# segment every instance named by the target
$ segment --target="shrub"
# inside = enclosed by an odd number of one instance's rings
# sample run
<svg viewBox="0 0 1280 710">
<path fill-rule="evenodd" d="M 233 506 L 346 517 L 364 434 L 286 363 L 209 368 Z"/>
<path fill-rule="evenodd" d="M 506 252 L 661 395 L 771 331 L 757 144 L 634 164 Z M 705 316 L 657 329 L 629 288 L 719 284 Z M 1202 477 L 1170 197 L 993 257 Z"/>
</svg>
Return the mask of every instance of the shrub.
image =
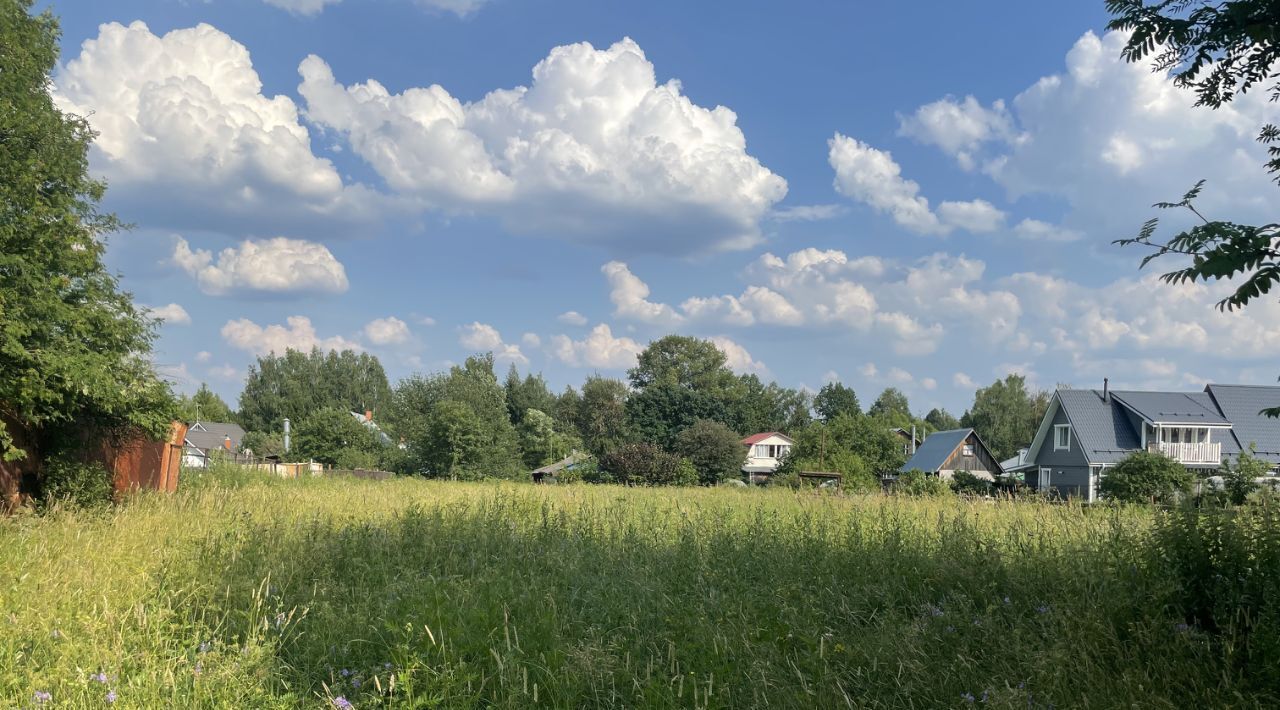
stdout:
<svg viewBox="0 0 1280 710">
<path fill-rule="evenodd" d="M 958 494 L 967 495 L 984 496 L 992 493 L 994 486 L 992 482 L 977 476 L 968 471 L 956 471 L 950 483 L 951 490 Z"/>
<path fill-rule="evenodd" d="M 1193 481 L 1192 475 L 1185 467 L 1163 454 L 1146 451 L 1139 451 L 1132 454 L 1107 471 L 1098 488 L 1103 497 L 1118 502 L 1173 502 L 1189 491 Z"/>
<path fill-rule="evenodd" d="M 114 476 L 101 463 L 83 463 L 56 456 L 45 463 L 43 479 L 43 502 L 45 506 L 60 503 L 78 507 L 90 508 L 104 506 L 113 500 L 114 488 Z"/>
<path fill-rule="evenodd" d="M 1253 447 L 1248 451 L 1242 451 L 1234 464 L 1228 460 L 1224 460 L 1221 473 L 1223 479 L 1224 491 L 1230 503 L 1234 505 L 1243 505 L 1256 487 L 1254 479 L 1267 475 L 1268 467 L 1266 462 L 1253 456 Z"/>
<path fill-rule="evenodd" d="M 722 423 L 702 418 L 677 435 L 674 449 L 676 453 L 688 459 L 696 469 L 699 481 L 706 486 L 738 476 L 746 459 L 747 450 L 738 435 Z"/>
<path fill-rule="evenodd" d="M 613 480 L 624 485 L 691 485 L 697 481 L 697 472 L 687 460 L 665 452 L 655 444 L 643 442 L 623 445 L 605 455 L 600 462 L 601 468 L 611 474 Z"/>
<path fill-rule="evenodd" d="M 950 492 L 949 486 L 939 476 L 929 475 L 917 469 L 900 474 L 894 482 L 892 489 L 898 494 L 916 497 L 926 497 L 943 496 Z"/>
</svg>

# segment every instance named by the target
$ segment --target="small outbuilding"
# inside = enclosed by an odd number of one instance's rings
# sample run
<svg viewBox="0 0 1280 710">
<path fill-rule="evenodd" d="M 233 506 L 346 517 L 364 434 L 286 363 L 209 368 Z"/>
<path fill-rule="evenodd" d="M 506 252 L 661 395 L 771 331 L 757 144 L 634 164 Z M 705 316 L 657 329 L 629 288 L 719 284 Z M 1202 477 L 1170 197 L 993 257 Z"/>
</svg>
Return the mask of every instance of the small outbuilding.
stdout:
<svg viewBox="0 0 1280 710">
<path fill-rule="evenodd" d="M 1003 472 L 1001 466 L 971 427 L 933 433 L 921 444 L 914 455 L 899 470 L 900 474 L 916 469 L 932 475 L 936 475 L 945 480 L 950 480 L 956 471 L 966 471 L 980 478 L 993 481 Z"/>
</svg>

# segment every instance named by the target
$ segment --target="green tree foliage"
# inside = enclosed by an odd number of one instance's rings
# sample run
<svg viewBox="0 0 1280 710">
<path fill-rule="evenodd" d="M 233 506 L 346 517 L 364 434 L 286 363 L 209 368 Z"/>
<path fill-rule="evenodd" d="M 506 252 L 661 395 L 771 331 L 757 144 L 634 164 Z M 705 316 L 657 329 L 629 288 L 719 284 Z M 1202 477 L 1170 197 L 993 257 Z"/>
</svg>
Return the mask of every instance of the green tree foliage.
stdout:
<svg viewBox="0 0 1280 710">
<path fill-rule="evenodd" d="M 537 409 L 527 409 L 518 428 L 520 447 L 525 469 L 534 469 L 561 460 L 580 447 L 582 443 L 575 434 L 558 431 L 554 419 L 549 415 Z"/>
<path fill-rule="evenodd" d="M 425 473 L 431 476 L 454 478 L 466 480 L 484 478 L 492 473 L 487 463 L 490 459 L 486 452 L 485 431 L 485 422 L 473 409 L 463 402 L 451 400 L 444 400 L 435 405 L 427 418 L 423 437 L 412 442 L 411 446 L 417 455 Z"/>
<path fill-rule="evenodd" d="M 1102 496 L 1109 500 L 1120 502 L 1173 502 L 1190 490 L 1194 477 L 1185 467 L 1174 460 L 1157 452 L 1137 451 L 1106 471 L 1099 486 Z"/>
<path fill-rule="evenodd" d="M 509 370 L 504 385 L 508 411 L 512 424 L 519 425 L 522 421 L 527 410 L 536 409 L 548 414 L 554 411 L 558 399 L 549 390 L 541 374 L 535 375 L 531 373 L 521 380 L 514 363 Z"/>
<path fill-rule="evenodd" d="M 729 408 L 724 421 L 734 430 L 745 434 L 774 431 L 793 432 L 801 430 L 811 422 L 809 395 L 800 390 L 783 387 L 774 382 L 764 384 L 755 373 L 739 377 L 739 389 L 725 403 Z"/>
<path fill-rule="evenodd" d="M 576 389 L 571 386 L 566 386 L 565 390 L 557 396 L 555 404 L 551 411 L 556 423 L 557 430 L 578 435 L 581 439 L 586 440 L 586 433 L 580 430 L 578 420 L 582 398 Z"/>
<path fill-rule="evenodd" d="M 402 437 L 407 445 L 407 465 L 409 469 L 429 475 L 465 478 L 497 477 L 510 478 L 520 475 L 523 468 L 515 429 L 511 426 L 504 388 L 494 375 L 492 355 L 468 357 L 463 365 L 429 376 L 416 375 L 400 382 L 395 391 L 388 420 L 397 436 Z"/>
<path fill-rule="evenodd" d="M 799 473 L 807 471 L 822 472 L 833 472 L 843 474 L 840 484 L 843 491 L 854 493 L 881 491 L 879 479 L 872 471 L 862 457 L 847 448 L 828 451 L 822 458 L 803 458 L 792 455 L 787 456 L 772 476 L 781 476 L 776 482 L 771 476 L 769 483 L 796 487 L 800 484 Z"/>
<path fill-rule="evenodd" d="M 347 410 L 330 407 L 317 410 L 297 423 L 293 436 L 291 458 L 309 459 L 330 465 L 349 463 L 355 458 L 365 461 L 370 458 L 375 464 L 383 445 L 373 430 L 359 421 Z"/>
<path fill-rule="evenodd" d="M 813 408 L 819 419 L 827 423 L 840 414 L 857 415 L 861 413 L 859 401 L 853 389 L 845 386 L 839 382 L 830 382 L 823 386 L 814 397 Z"/>
<path fill-rule="evenodd" d="M 1020 448 L 1030 444 L 1048 407 L 1049 395 L 1044 392 L 1032 392 L 1027 389 L 1025 376 L 1010 373 L 1004 380 L 998 380 L 991 385 L 977 390 L 973 405 L 961 420 L 961 426 L 974 428 L 998 461 L 1014 456 Z"/>
<path fill-rule="evenodd" d="M 901 441 L 881 419 L 867 415 L 855 416 L 842 413 L 827 423 L 816 423 L 796 435 L 790 458 L 804 465 L 804 470 L 824 470 L 850 474 L 863 472 L 878 475 L 894 472 L 905 463 Z M 857 458 L 855 464 L 846 454 Z"/>
<path fill-rule="evenodd" d="M 289 349 L 282 355 L 269 355 L 261 357 L 250 367 L 240 399 L 240 418 L 247 431 L 281 431 L 284 417 L 297 424 L 317 409 L 330 408 L 359 412 L 370 410 L 379 415 L 391 400 L 391 391 L 384 369 L 376 357 L 366 353 L 357 354 L 350 350 L 322 352 L 318 348 L 305 353 Z"/>
<path fill-rule="evenodd" d="M 994 484 L 967 471 L 955 471 L 949 484 L 953 492 L 961 495 L 988 496 L 994 489 Z"/>
<path fill-rule="evenodd" d="M 271 432 L 250 431 L 245 434 L 241 441 L 241 451 L 250 451 L 256 456 L 260 457 L 273 456 L 282 456 L 284 452 L 282 435 Z"/>
<path fill-rule="evenodd" d="M 619 380 L 593 375 L 584 382 L 581 395 L 577 400 L 576 427 L 583 440 L 586 450 L 598 457 L 633 438 L 627 414 L 626 403 L 629 394 L 626 385 Z"/>
<path fill-rule="evenodd" d="M 652 342 L 638 357 L 637 366 L 628 372 L 633 391 L 627 402 L 627 414 L 633 430 L 641 439 L 656 442 L 668 449 L 673 447 L 676 434 L 699 419 L 714 419 L 737 431 L 745 419 L 743 407 L 746 389 L 743 381 L 728 369 L 724 353 L 712 342 L 689 337 L 671 335 Z"/>
<path fill-rule="evenodd" d="M 1224 492 L 1229 502 L 1234 505 L 1241 505 L 1245 503 L 1249 496 L 1256 488 L 1255 479 L 1266 476 L 1269 469 L 1267 462 L 1256 457 L 1252 448 L 1247 451 L 1242 451 L 1236 461 L 1224 460 L 1220 474 L 1223 478 Z"/>
<path fill-rule="evenodd" d="M 959 420 L 944 409 L 934 408 L 925 416 L 925 422 L 929 427 L 931 431 L 947 431 L 956 429 L 961 427 Z"/>
<path fill-rule="evenodd" d="M 909 430 L 914 420 L 911 414 L 908 399 L 902 392 L 895 388 L 891 387 L 884 390 L 875 401 L 868 411 L 871 416 L 881 419 L 891 427 L 901 427 Z"/>
<path fill-rule="evenodd" d="M 625 485 L 693 485 L 698 481 L 697 471 L 687 459 L 668 453 L 653 443 L 642 442 L 625 444 L 614 449 L 600 459 L 599 468 L 608 474 L 610 480 Z"/>
<path fill-rule="evenodd" d="M 44 436 L 56 436 L 60 429 L 86 425 L 137 428 L 157 437 L 165 431 L 175 411 L 169 387 L 156 376 L 148 360 L 154 336 L 154 322 L 138 310 L 103 264 L 104 236 L 120 227 L 116 217 L 98 210 L 106 185 L 88 176 L 88 151 L 94 135 L 85 119 L 59 111 L 49 93 L 50 75 L 58 60 L 59 24 L 49 11 L 32 17 L 30 0 L 8 0 L 0 4 L 0 456 L 12 461 L 28 454 L 14 446 L 10 425 Z"/>
<path fill-rule="evenodd" d="M 1273 102 L 1280 98 L 1280 74 L 1274 68 L 1280 54 L 1277 30 L 1280 25 L 1280 4 L 1272 0 L 1163 0 L 1149 3 L 1145 0 L 1107 0 L 1106 7 L 1113 17 L 1108 28 L 1131 33 L 1122 54 L 1131 63 L 1151 59 L 1154 72 L 1171 72 L 1175 85 L 1195 90 L 1197 105 L 1217 109 L 1261 85 Z M 1201 222 L 1162 243 L 1154 239 L 1159 218 L 1148 220 L 1135 238 L 1116 240 L 1119 245 L 1137 245 L 1154 249 L 1140 263 L 1144 267 L 1154 259 L 1169 255 L 1191 261 L 1188 265 L 1162 275 L 1163 280 L 1172 284 L 1243 277 L 1234 292 L 1218 303 L 1219 309 L 1234 310 L 1269 292 L 1280 279 L 1280 251 L 1275 244 L 1280 235 L 1280 222 L 1257 226 L 1208 219 L 1193 206 L 1204 184 L 1202 179 L 1178 201 L 1155 205 L 1162 209 L 1188 209 Z M 1261 128 L 1258 141 L 1269 145 L 1266 169 L 1280 183 L 1280 127 L 1270 123 Z M 1264 410 L 1271 416 L 1280 416 L 1280 407 Z"/>
<path fill-rule="evenodd" d="M 178 397 L 178 415 L 181 420 L 188 423 L 193 423 L 197 421 L 226 423 L 237 421 L 237 416 L 226 402 L 217 394 L 208 388 L 205 383 L 201 383 L 195 394 L 190 396 L 182 395 Z"/>
<path fill-rule="evenodd" d="M 746 459 L 747 449 L 738 435 L 722 423 L 710 420 L 698 420 L 678 434 L 675 443 L 675 452 L 690 461 L 697 472 L 699 482 L 705 485 L 713 485 L 739 476 Z"/>
<path fill-rule="evenodd" d="M 914 497 L 934 497 L 947 495 L 952 491 L 947 483 L 937 476 L 928 474 L 917 469 L 913 469 L 899 475 L 893 484 L 891 489 L 894 493 Z"/>
</svg>

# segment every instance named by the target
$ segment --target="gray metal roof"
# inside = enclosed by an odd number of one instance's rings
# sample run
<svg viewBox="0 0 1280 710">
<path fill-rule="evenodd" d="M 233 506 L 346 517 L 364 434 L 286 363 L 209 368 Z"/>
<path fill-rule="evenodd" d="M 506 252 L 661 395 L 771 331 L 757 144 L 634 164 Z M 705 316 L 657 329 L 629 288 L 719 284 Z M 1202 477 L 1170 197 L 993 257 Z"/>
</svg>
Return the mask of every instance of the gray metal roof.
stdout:
<svg viewBox="0 0 1280 710">
<path fill-rule="evenodd" d="M 1206 389 L 1221 411 L 1232 423 L 1232 433 L 1238 448 L 1247 449 L 1251 443 L 1256 446 L 1257 455 L 1273 463 L 1280 463 L 1280 420 L 1267 417 L 1258 413 L 1263 409 L 1280 406 L 1280 386 L 1254 386 L 1209 384 Z"/>
<path fill-rule="evenodd" d="M 1030 449 L 1024 448 L 1019 450 L 1015 456 L 1000 462 L 1001 469 L 1007 473 L 1025 468 L 1031 468 L 1033 463 L 1028 460 Z"/>
<path fill-rule="evenodd" d="M 1114 397 L 1108 402 L 1103 401 L 1101 392 L 1097 390 L 1061 389 L 1056 393 L 1072 425 L 1072 433 L 1090 463 L 1116 463 L 1141 447 L 1140 433 L 1134 430 L 1128 417 Z"/>
<path fill-rule="evenodd" d="M 191 425 L 185 438 L 187 443 L 202 450 L 214 449 L 223 447 L 225 439 L 229 437 L 231 441 L 231 451 L 238 451 L 245 432 L 237 423 L 198 422 Z"/>
<path fill-rule="evenodd" d="M 926 472 L 937 472 L 960 444 L 973 431 L 972 427 L 952 430 L 936 432 L 927 437 L 914 454 L 899 470 L 905 472 L 917 469 Z"/>
<path fill-rule="evenodd" d="M 1207 393 L 1203 392 L 1188 393 L 1149 391 L 1111 391 L 1112 395 L 1150 422 L 1174 424 L 1196 425 L 1229 424 L 1230 420 L 1222 416 Z"/>
</svg>

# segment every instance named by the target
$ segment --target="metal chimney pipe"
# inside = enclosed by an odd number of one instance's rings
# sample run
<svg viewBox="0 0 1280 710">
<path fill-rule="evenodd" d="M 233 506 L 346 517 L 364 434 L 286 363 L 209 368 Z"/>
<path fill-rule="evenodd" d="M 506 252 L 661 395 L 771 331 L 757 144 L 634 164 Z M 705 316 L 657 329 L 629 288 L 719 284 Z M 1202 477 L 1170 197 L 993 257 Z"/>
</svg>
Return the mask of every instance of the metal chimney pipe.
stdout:
<svg viewBox="0 0 1280 710">
<path fill-rule="evenodd" d="M 283 444 L 284 452 L 287 453 L 290 451 L 290 446 L 291 442 L 290 440 L 291 426 L 289 418 L 285 418 L 283 421 Z"/>
<path fill-rule="evenodd" d="M 911 449 L 913 456 L 916 452 L 916 443 L 917 439 L 916 434 L 916 426 L 917 425 L 913 424 L 911 434 Z"/>
<path fill-rule="evenodd" d="M 1104 377 L 1104 382 L 1103 393 L 1102 398 L 1104 402 L 1109 402 L 1109 378 Z"/>
</svg>

